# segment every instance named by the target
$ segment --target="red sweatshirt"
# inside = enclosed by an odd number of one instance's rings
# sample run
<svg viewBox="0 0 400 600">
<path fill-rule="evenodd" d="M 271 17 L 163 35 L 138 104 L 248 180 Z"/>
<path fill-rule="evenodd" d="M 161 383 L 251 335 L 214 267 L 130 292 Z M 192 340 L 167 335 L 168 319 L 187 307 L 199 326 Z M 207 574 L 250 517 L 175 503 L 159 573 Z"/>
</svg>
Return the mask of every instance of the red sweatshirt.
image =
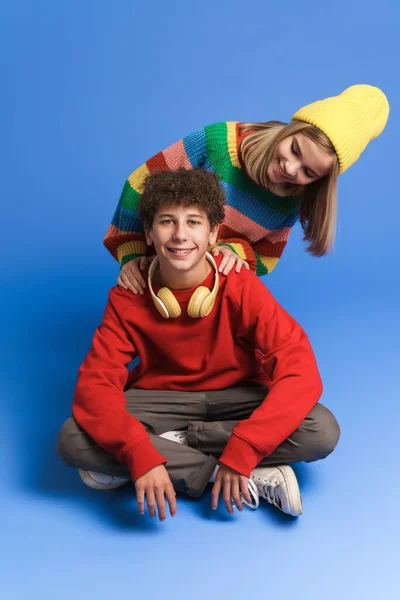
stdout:
<svg viewBox="0 0 400 600">
<path fill-rule="evenodd" d="M 194 290 L 173 290 L 183 313 L 176 319 L 165 319 L 158 314 L 147 288 L 143 296 L 135 295 L 118 287 L 112 288 L 101 325 L 95 332 L 91 349 L 80 368 L 73 406 L 74 417 L 83 429 L 103 448 L 128 466 L 134 480 L 166 460 L 154 447 L 143 425 L 127 412 L 124 391 L 132 387 L 151 390 L 203 391 L 221 389 L 247 382 L 260 383 L 268 387 L 268 394 L 261 406 L 254 411 L 250 418 L 239 422 L 234 430 L 219 461 L 248 477 L 263 457 L 267 456 L 297 428 L 321 397 L 322 385 L 314 355 L 305 332 L 277 302 L 255 274 L 242 268 L 239 274 L 232 270 L 228 276 L 220 275 L 220 286 L 214 309 L 208 317 L 196 319 L 187 316 L 186 307 Z M 127 366 L 136 355 L 140 357 L 140 364 L 128 374 Z M 212 288 L 214 280 L 213 271 L 202 284 Z"/>
</svg>

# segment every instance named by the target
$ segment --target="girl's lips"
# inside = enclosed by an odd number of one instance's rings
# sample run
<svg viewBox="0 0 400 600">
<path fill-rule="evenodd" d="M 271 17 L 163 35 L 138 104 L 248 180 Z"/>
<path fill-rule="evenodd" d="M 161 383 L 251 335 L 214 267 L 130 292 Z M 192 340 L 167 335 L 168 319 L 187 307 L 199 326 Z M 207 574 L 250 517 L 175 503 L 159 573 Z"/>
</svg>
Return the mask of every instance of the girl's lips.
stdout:
<svg viewBox="0 0 400 600">
<path fill-rule="evenodd" d="M 280 164 L 278 159 L 277 158 L 276 172 L 277 176 L 281 183 L 292 183 L 292 181 L 286 176 L 281 172 L 280 168 Z"/>
<path fill-rule="evenodd" d="M 277 158 L 276 170 L 277 178 L 282 182 L 286 181 L 286 179 L 283 175 L 280 169 L 280 166 L 279 161 Z"/>
</svg>

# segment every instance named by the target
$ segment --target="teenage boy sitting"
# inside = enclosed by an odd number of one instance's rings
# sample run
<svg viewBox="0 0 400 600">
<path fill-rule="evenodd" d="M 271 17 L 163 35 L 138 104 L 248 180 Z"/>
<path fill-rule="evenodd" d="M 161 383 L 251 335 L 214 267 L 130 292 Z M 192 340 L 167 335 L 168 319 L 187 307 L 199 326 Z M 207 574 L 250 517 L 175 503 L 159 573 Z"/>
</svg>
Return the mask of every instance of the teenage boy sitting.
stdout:
<svg viewBox="0 0 400 600">
<path fill-rule="evenodd" d="M 326 457 L 336 446 L 340 433 L 336 420 L 329 410 L 317 403 L 322 391 L 321 380 L 313 353 L 305 332 L 277 302 L 255 274 L 246 269 L 218 275 L 219 256 L 215 261 L 206 250 L 217 241 L 218 226 L 224 219 L 224 195 L 216 175 L 200 170 L 154 173 L 147 178 L 140 202 L 140 212 L 148 244 L 154 246 L 157 255 L 149 268 L 148 285 L 143 295 L 135 295 L 119 287 L 112 287 L 101 325 L 95 332 L 91 349 L 80 368 L 73 405 L 73 416 L 62 427 L 58 441 L 58 452 L 66 464 L 76 466 L 85 484 L 97 489 L 110 489 L 134 480 L 139 510 L 143 514 L 146 500 L 149 514 L 165 520 L 167 499 L 171 515 L 176 515 L 175 491 L 199 498 L 209 481 L 214 481 L 211 507 L 216 508 L 221 491 L 226 510 L 232 514 L 234 503 L 240 511 L 245 503 L 256 508 L 260 496 L 286 513 L 295 516 L 302 514 L 302 503 L 296 477 L 289 463 L 314 461 Z M 128 364 L 138 355 L 141 363 L 128 373 Z"/>
</svg>

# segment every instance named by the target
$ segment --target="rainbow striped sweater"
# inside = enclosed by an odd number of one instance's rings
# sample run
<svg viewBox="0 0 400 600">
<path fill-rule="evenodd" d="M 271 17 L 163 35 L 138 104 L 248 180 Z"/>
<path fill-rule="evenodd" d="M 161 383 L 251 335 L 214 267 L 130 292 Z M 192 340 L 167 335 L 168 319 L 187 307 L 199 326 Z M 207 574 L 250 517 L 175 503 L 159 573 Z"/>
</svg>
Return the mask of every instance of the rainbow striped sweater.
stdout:
<svg viewBox="0 0 400 600">
<path fill-rule="evenodd" d="M 220 226 L 218 245 L 227 245 L 241 257 L 249 262 L 250 267 L 259 275 L 270 273 L 276 265 L 286 245 L 291 229 L 298 219 L 299 198 L 279 197 L 253 183 L 244 171 L 240 160 L 239 149 L 242 138 L 239 133 L 240 122 L 222 122 L 207 126 L 189 135 L 151 158 L 133 172 L 126 181 L 113 219 L 104 239 L 105 246 L 122 265 L 129 260 L 145 254 L 147 249 L 145 241 L 143 227 L 138 214 L 138 204 L 146 176 L 153 171 L 200 168 L 215 172 L 220 179 L 227 201 L 225 222 Z"/>
</svg>

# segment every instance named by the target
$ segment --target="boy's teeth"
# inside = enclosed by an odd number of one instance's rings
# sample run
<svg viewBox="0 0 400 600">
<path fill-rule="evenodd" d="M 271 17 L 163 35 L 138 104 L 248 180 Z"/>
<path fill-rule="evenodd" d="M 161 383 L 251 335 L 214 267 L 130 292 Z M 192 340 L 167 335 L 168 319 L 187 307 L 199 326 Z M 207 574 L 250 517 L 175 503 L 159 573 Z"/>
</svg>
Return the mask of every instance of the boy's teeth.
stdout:
<svg viewBox="0 0 400 600">
<path fill-rule="evenodd" d="M 191 252 L 190 251 L 192 250 L 179 250 L 171 249 L 169 250 L 175 253 L 184 254 Z"/>
</svg>

